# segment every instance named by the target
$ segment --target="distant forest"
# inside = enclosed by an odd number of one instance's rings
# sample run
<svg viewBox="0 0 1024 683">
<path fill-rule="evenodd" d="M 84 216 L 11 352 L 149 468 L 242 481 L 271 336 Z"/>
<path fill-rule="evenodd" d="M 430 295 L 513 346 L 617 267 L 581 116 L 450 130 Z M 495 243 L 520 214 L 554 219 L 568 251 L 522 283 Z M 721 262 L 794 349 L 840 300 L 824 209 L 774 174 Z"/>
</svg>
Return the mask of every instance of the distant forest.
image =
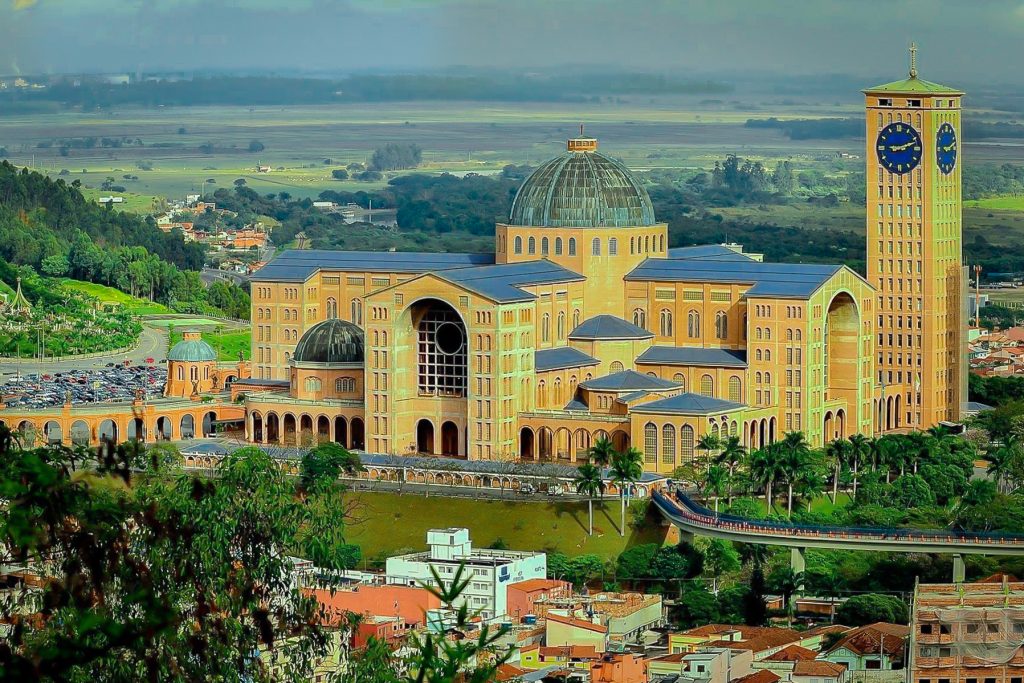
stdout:
<svg viewBox="0 0 1024 683">
<path fill-rule="evenodd" d="M 89 109 L 129 105 L 153 106 L 226 105 L 284 105 L 422 100 L 469 101 L 556 101 L 579 102 L 624 95 L 683 94 L 723 94 L 733 91 L 730 85 L 718 82 L 680 80 L 658 75 L 621 73 L 568 76 L 454 75 L 360 75 L 338 80 L 308 78 L 215 76 L 183 80 L 156 80 L 125 84 L 111 84 L 97 80 L 61 79 L 44 89 L 25 91 L 16 88 L 0 92 L 0 108 L 29 109 L 42 104 Z"/>
<path fill-rule="evenodd" d="M 782 120 L 773 117 L 764 119 L 748 119 L 743 126 L 750 128 L 774 129 L 780 131 L 787 137 L 794 140 L 860 138 L 864 138 L 865 122 L 863 118 L 835 118 Z M 1009 122 L 985 122 L 968 119 L 964 120 L 962 133 L 965 139 L 972 140 L 1003 138 L 1024 138 L 1024 124 Z"/>
</svg>

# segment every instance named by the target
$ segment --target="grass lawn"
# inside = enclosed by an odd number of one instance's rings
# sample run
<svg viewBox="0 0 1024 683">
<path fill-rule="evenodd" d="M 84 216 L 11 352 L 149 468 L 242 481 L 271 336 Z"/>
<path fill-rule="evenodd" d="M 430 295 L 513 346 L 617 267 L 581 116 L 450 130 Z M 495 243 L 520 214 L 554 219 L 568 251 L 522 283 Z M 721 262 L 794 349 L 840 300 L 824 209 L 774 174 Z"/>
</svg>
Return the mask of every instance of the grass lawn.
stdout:
<svg viewBox="0 0 1024 683">
<path fill-rule="evenodd" d="M 964 202 L 964 207 L 999 210 L 1024 211 L 1024 195 L 1006 195 L 976 200 L 972 200 Z"/>
<path fill-rule="evenodd" d="M 146 324 L 153 327 L 166 328 L 172 326 L 176 328 L 183 327 L 207 327 L 226 326 L 224 322 L 213 319 L 201 317 L 184 315 L 180 317 L 152 319 L 146 321 Z"/>
<path fill-rule="evenodd" d="M 219 361 L 237 361 L 241 350 L 244 359 L 249 359 L 251 354 L 251 332 L 247 330 L 239 331 L 234 330 L 220 333 L 204 332 L 202 337 L 217 352 Z M 170 343 L 171 347 L 182 339 L 182 332 L 176 329 L 171 336 Z"/>
<path fill-rule="evenodd" d="M 64 278 L 61 283 L 64 287 L 94 297 L 105 304 L 115 304 L 136 315 L 163 314 L 170 312 L 165 306 L 148 300 L 131 296 L 114 288 L 98 284 Z"/>
<path fill-rule="evenodd" d="M 99 197 L 112 196 L 122 197 L 124 201 L 119 204 L 112 204 L 113 211 L 115 210 L 145 214 L 153 213 L 159 201 L 157 196 L 139 194 L 128 192 L 120 192 L 108 191 L 87 187 L 82 187 L 81 192 L 86 199 L 96 201 Z"/>
<path fill-rule="evenodd" d="M 353 492 L 347 496 L 354 505 L 353 521 L 348 531 L 348 541 L 360 545 L 364 557 L 370 559 L 404 549 L 425 550 L 426 531 L 433 528 L 468 527 L 475 546 L 485 547 L 501 537 L 511 550 L 556 550 L 572 555 L 593 553 L 606 558 L 613 558 L 626 548 L 638 544 L 664 542 L 667 529 L 651 521 L 642 529 L 629 528 L 625 537 L 618 535 L 619 511 L 618 500 L 607 500 L 603 506 L 595 503 L 595 535 L 587 536 L 588 515 L 586 502 L 566 501 L 500 501 L 437 497 L 426 498 L 420 493 Z"/>
</svg>

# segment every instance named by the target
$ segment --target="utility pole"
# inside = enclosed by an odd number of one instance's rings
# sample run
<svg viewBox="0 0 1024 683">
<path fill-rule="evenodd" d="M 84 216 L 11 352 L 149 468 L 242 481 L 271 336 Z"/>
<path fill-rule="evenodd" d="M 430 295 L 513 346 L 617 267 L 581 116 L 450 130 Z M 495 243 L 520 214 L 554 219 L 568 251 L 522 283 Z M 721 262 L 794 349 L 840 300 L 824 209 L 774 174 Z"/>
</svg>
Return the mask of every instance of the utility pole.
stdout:
<svg viewBox="0 0 1024 683">
<path fill-rule="evenodd" d="M 980 275 L 982 271 L 982 267 L 976 264 L 973 268 L 975 275 L 975 303 L 976 307 L 975 314 L 975 327 L 980 327 L 980 309 L 981 305 L 980 296 Z"/>
</svg>

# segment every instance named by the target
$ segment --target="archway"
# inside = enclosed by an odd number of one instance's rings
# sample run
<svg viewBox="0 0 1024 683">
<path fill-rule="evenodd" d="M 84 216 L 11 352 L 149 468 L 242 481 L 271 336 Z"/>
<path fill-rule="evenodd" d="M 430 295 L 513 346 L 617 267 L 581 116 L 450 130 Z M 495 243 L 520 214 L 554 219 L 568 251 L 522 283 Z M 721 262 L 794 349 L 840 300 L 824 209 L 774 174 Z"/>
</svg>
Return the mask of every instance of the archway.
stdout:
<svg viewBox="0 0 1024 683">
<path fill-rule="evenodd" d="M 571 433 L 567 428 L 561 427 L 556 430 L 555 435 L 555 453 L 559 459 L 569 459 L 571 456 Z"/>
<path fill-rule="evenodd" d="M 551 429 L 546 427 L 542 427 L 537 431 L 538 447 L 538 451 L 540 459 L 549 459 L 552 457 L 553 435 Z"/>
<path fill-rule="evenodd" d="M 895 425 L 893 406 L 894 398 L 890 396 L 885 399 L 886 403 L 885 416 L 885 430 L 893 429 Z"/>
<path fill-rule="evenodd" d="M 827 444 L 835 439 L 834 434 L 833 415 L 831 411 L 826 411 L 823 422 L 823 443 Z"/>
<path fill-rule="evenodd" d="M 588 452 L 591 446 L 591 435 L 586 429 L 579 429 L 574 433 L 573 442 L 576 459 L 581 460 L 586 460 Z"/>
<path fill-rule="evenodd" d="M 37 436 L 37 428 L 31 421 L 23 420 L 19 425 L 17 429 L 22 445 L 26 447 L 33 447 L 35 444 Z"/>
<path fill-rule="evenodd" d="M 625 431 L 619 430 L 615 430 L 611 435 L 611 439 L 614 449 L 619 452 L 624 452 L 629 448 L 630 442 L 630 436 Z"/>
<path fill-rule="evenodd" d="M 442 424 L 441 432 L 442 444 L 442 454 L 455 456 L 460 455 L 459 430 L 455 423 L 447 421 Z"/>
<path fill-rule="evenodd" d="M 251 426 L 250 433 L 252 442 L 262 443 L 264 430 L 263 419 L 260 413 L 254 411 L 250 414 Z"/>
<path fill-rule="evenodd" d="M 351 447 L 354 449 L 364 449 L 365 447 L 364 424 L 361 418 L 356 417 L 351 419 Z"/>
<path fill-rule="evenodd" d="M 775 443 L 777 440 L 777 420 L 775 417 L 771 417 L 769 423 L 769 443 Z"/>
<path fill-rule="evenodd" d="M 195 422 L 194 417 L 190 414 L 186 414 L 181 419 L 179 429 L 179 438 L 184 439 L 191 439 L 195 437 Z"/>
<path fill-rule="evenodd" d="M 461 398 L 466 396 L 468 369 L 468 335 L 462 317 L 451 305 L 438 299 L 428 298 L 416 302 L 408 309 L 412 324 L 409 328 L 415 330 L 417 355 L 417 388 L 420 395 Z"/>
<path fill-rule="evenodd" d="M 269 412 L 266 416 L 266 441 L 269 443 L 277 443 L 280 441 L 281 431 L 280 418 L 275 412 Z"/>
<path fill-rule="evenodd" d="M 317 418 L 317 443 L 326 442 L 330 440 L 330 420 L 326 415 L 322 415 Z"/>
<path fill-rule="evenodd" d="M 202 424 L 202 430 L 204 437 L 212 436 L 216 430 L 214 423 L 216 419 L 216 412 L 210 411 L 204 414 Z"/>
<path fill-rule="evenodd" d="M 432 423 L 426 419 L 422 419 L 417 422 L 416 428 L 417 438 L 417 452 L 423 454 L 434 454 L 434 428 Z"/>
<path fill-rule="evenodd" d="M 144 423 L 142 419 L 137 417 L 134 417 L 129 420 L 127 428 L 127 439 L 130 441 L 146 442 L 146 432 Z"/>
<path fill-rule="evenodd" d="M 283 443 L 286 445 L 296 445 L 296 420 L 293 414 L 287 413 L 283 416 L 282 432 L 283 438 Z"/>
<path fill-rule="evenodd" d="M 157 440 L 172 440 L 172 426 L 170 418 L 163 416 L 157 417 L 156 426 L 156 436 Z"/>
<path fill-rule="evenodd" d="M 846 438 L 846 414 L 844 409 L 838 409 L 836 413 L 836 438 L 842 439 Z"/>
<path fill-rule="evenodd" d="M 90 444 L 91 438 L 91 432 L 87 423 L 83 420 L 77 420 L 72 423 L 70 431 L 71 441 L 73 445 L 81 445 L 86 446 Z"/>
<path fill-rule="evenodd" d="M 520 432 L 520 459 L 533 459 L 536 457 L 534 447 L 534 435 L 532 430 L 526 427 L 523 427 Z"/>
<path fill-rule="evenodd" d="M 51 420 L 44 423 L 43 431 L 45 443 L 49 445 L 59 445 L 63 439 L 63 433 L 60 424 L 56 421 Z"/>
<path fill-rule="evenodd" d="M 336 416 L 334 421 L 335 433 L 335 442 L 342 444 L 343 446 L 347 446 L 347 423 L 344 417 L 340 416 Z"/>
<path fill-rule="evenodd" d="M 859 346 L 860 315 L 855 300 L 848 292 L 839 292 L 830 302 L 825 320 L 823 352 L 825 376 L 826 400 L 844 400 L 847 406 L 857 406 Z"/>
<path fill-rule="evenodd" d="M 304 446 L 308 446 L 313 444 L 313 420 L 311 416 L 306 414 L 302 414 L 299 419 L 300 431 L 298 444 Z"/>
</svg>

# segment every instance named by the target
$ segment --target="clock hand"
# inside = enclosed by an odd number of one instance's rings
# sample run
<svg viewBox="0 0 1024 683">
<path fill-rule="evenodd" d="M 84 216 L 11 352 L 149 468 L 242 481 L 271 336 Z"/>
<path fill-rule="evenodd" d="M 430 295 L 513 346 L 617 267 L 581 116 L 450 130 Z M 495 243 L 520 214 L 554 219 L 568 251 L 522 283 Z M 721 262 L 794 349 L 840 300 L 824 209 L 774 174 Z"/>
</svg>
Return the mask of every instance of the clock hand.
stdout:
<svg viewBox="0 0 1024 683">
<path fill-rule="evenodd" d="M 953 150 L 955 146 L 955 143 L 942 147 L 944 152 L 948 152 Z"/>
<path fill-rule="evenodd" d="M 910 147 L 915 143 L 912 141 L 901 145 L 894 145 L 889 147 L 889 151 L 893 152 L 897 152 L 904 151 Z"/>
</svg>

